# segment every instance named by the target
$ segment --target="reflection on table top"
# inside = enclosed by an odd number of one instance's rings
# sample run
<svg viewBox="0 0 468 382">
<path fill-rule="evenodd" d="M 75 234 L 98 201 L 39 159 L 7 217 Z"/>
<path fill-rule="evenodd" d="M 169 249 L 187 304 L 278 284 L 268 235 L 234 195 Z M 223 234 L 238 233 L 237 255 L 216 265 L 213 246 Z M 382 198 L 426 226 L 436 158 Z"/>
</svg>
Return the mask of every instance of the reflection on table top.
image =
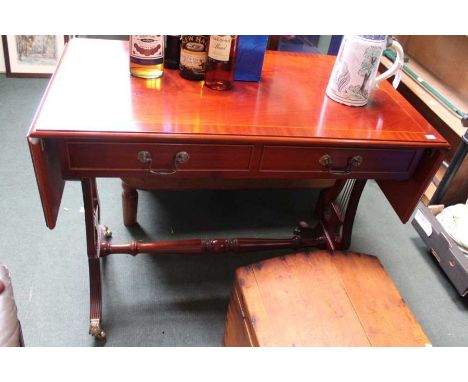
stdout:
<svg viewBox="0 0 468 382">
<path fill-rule="evenodd" d="M 82 137 L 92 135 L 96 137 L 114 136 L 167 137 L 184 135 L 191 138 L 246 139 L 272 140 L 295 139 L 299 141 L 327 143 L 334 140 L 389 145 L 446 146 L 445 140 L 387 82 L 374 92 L 368 105 L 357 108 L 345 106 L 328 99 L 325 90 L 334 62 L 334 56 L 311 55 L 283 52 L 267 52 L 260 82 L 236 82 L 233 91 L 218 92 L 204 87 L 202 82 L 188 81 L 180 77 L 177 70 L 166 69 L 162 78 L 153 80 L 135 78 L 129 75 L 127 42 L 118 41 L 73 39 L 68 46 L 57 71 L 48 89 L 32 127 L 30 135 L 34 137 Z"/>
</svg>

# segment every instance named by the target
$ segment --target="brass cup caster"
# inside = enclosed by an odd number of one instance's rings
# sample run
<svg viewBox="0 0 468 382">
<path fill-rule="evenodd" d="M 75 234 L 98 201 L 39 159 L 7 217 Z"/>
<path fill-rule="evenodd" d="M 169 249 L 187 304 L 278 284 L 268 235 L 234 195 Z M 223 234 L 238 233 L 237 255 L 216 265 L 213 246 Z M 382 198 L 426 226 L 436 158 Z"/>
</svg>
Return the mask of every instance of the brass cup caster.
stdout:
<svg viewBox="0 0 468 382">
<path fill-rule="evenodd" d="M 297 224 L 299 225 L 293 230 L 294 235 L 300 235 L 304 233 L 304 231 L 311 230 L 312 228 L 309 224 L 303 221 L 301 221 Z"/>
<path fill-rule="evenodd" d="M 102 227 L 101 225 L 103 235 L 105 239 L 109 239 L 112 238 L 112 232 L 109 228 L 108 226 L 104 225 Z"/>
<path fill-rule="evenodd" d="M 93 319 L 90 321 L 89 334 L 97 339 L 101 340 L 105 340 L 106 338 L 106 333 L 102 328 L 100 322 L 100 320 Z"/>
</svg>

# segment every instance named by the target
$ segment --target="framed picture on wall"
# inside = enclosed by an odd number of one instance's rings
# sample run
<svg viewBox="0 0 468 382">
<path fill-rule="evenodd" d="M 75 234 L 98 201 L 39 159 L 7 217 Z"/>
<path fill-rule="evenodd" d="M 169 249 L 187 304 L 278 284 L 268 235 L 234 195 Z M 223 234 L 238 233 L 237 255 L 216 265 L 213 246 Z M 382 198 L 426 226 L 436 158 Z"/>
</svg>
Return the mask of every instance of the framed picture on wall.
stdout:
<svg viewBox="0 0 468 382">
<path fill-rule="evenodd" d="M 2 35 L 3 49 L 7 77 L 50 77 L 54 71 L 59 61 L 64 49 L 66 42 L 68 42 L 68 36 L 62 35 Z"/>
</svg>

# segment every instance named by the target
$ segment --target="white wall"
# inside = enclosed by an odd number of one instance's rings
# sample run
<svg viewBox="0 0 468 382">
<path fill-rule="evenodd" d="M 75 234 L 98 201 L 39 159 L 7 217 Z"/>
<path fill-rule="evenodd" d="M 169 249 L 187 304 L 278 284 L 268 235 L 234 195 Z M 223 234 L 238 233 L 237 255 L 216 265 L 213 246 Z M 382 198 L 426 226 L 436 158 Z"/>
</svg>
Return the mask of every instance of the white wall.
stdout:
<svg viewBox="0 0 468 382">
<path fill-rule="evenodd" d="M 5 71 L 5 65 L 4 60 L 3 47 L 2 40 L 0 37 L 0 73 L 6 72 Z"/>
</svg>

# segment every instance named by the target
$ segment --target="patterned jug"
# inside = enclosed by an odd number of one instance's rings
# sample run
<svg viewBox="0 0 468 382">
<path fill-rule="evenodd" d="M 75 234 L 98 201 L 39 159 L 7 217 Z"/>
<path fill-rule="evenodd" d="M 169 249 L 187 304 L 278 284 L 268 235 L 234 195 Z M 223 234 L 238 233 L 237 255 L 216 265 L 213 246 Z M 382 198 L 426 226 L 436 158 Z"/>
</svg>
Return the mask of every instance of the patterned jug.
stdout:
<svg viewBox="0 0 468 382">
<path fill-rule="evenodd" d="M 396 89 L 399 83 L 404 54 L 401 45 L 396 41 L 383 35 L 346 35 L 343 38 L 326 91 L 327 95 L 334 100 L 343 104 L 351 106 L 362 106 L 367 104 L 371 91 L 376 88 L 381 81 L 395 74 L 396 76 L 393 85 Z M 376 78 L 376 74 L 382 53 L 386 47 L 393 49 L 396 53 L 395 63 L 385 72 Z"/>
</svg>

